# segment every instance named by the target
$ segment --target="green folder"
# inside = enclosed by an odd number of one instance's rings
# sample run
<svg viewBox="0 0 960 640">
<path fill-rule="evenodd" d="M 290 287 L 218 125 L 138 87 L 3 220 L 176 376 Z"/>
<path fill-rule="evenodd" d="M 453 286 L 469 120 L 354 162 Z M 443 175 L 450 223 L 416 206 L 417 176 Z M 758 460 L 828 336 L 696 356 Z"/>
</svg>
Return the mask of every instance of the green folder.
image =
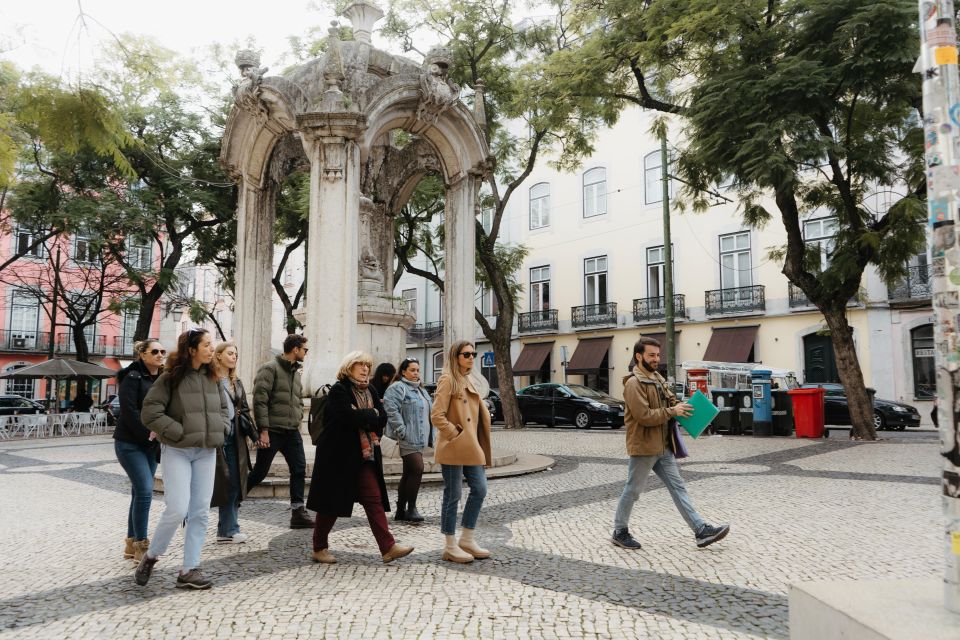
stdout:
<svg viewBox="0 0 960 640">
<path fill-rule="evenodd" d="M 701 390 L 697 390 L 686 402 L 693 407 L 693 413 L 688 417 L 678 416 L 676 419 L 692 438 L 696 438 L 707 428 L 714 418 L 720 411 Z"/>
</svg>

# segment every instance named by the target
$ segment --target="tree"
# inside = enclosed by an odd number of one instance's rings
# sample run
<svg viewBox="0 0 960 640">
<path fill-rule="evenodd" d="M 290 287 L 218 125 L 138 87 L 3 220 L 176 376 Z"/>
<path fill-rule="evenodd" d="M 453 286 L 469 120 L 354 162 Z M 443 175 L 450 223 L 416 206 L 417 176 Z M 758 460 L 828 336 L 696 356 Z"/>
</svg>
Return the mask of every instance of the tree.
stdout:
<svg viewBox="0 0 960 640">
<path fill-rule="evenodd" d="M 847 394 L 853 426 L 852 437 L 874 439 L 873 413 L 846 314 L 848 301 L 857 296 L 866 266 L 873 265 L 888 282 L 904 275 L 908 259 L 922 248 L 925 186 L 919 113 L 921 81 L 912 72 L 918 46 L 915 3 L 896 0 L 731 0 L 722 4 L 706 0 L 602 0 L 580 5 L 574 24 L 581 35 L 575 46 L 557 52 L 546 62 L 544 94 L 550 98 L 593 96 L 601 102 L 622 107 L 630 104 L 683 116 L 685 145 L 678 155 L 676 171 L 686 184 L 682 194 L 696 210 L 705 208 L 704 192 L 732 176 L 738 185 L 739 209 L 746 224 L 760 228 L 778 216 L 786 232 L 786 244 L 770 252 L 783 263 L 783 272 L 822 313 L 833 343 L 838 372 Z M 804 244 L 801 218 L 816 210 L 836 217 L 839 229 L 832 252 L 824 261 L 818 249 Z M 907 193 L 886 212 L 875 216 L 863 203 L 871 190 L 896 185 Z"/>
<path fill-rule="evenodd" d="M 413 33 L 426 29 L 448 44 L 455 55 L 450 75 L 455 82 L 475 89 L 474 99 L 484 102 L 473 109 L 484 114 L 484 127 L 496 164 L 496 172 L 487 179 L 481 193 L 481 207 L 491 212 L 489 230 L 477 221 L 478 281 L 492 292 L 498 307 L 498 317 L 494 325 L 477 309 L 474 316 L 494 351 L 506 427 L 519 427 L 522 423 L 512 384 L 513 376 L 510 348 L 517 298 L 523 287 L 515 277 L 525 255 L 524 247 L 508 246 L 498 241 L 508 203 L 529 176 L 542 155 L 553 153 L 553 163 L 560 168 L 574 168 L 578 159 L 592 151 L 590 142 L 597 125 L 614 121 L 617 110 L 599 101 L 575 97 L 562 101 L 544 101 L 535 93 L 542 72 L 538 65 L 523 61 L 542 58 L 564 45 L 566 37 L 565 17 L 570 3 L 560 0 L 552 4 L 558 15 L 551 20 L 527 20 L 515 25 L 508 0 L 458 0 L 442 3 L 424 0 L 400 2 L 389 13 L 385 32 L 404 42 L 411 42 Z M 407 271 L 429 278 L 442 290 L 442 278 L 405 264 Z"/>
</svg>

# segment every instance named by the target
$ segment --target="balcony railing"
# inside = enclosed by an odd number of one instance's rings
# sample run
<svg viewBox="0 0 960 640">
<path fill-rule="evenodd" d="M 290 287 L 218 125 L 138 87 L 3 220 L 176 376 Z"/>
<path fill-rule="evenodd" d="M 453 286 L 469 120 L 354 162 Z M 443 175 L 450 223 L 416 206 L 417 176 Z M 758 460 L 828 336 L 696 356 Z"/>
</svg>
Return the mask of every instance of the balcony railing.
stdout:
<svg viewBox="0 0 960 640">
<path fill-rule="evenodd" d="M 763 285 L 752 286 L 705 291 L 705 306 L 707 315 L 718 315 L 761 311 L 765 311 L 765 290 Z"/>
<path fill-rule="evenodd" d="M 414 325 L 407 331 L 407 344 L 429 344 L 443 341 L 444 323 L 441 321 Z"/>
<path fill-rule="evenodd" d="M 665 319 L 665 296 L 633 299 L 633 317 L 635 323 L 654 322 L 658 322 Z M 686 318 L 685 299 L 684 294 L 675 294 L 673 297 L 673 310 L 674 318 Z"/>
<path fill-rule="evenodd" d="M 101 335 L 95 335 L 92 340 L 87 339 L 87 347 L 89 355 L 98 356 L 113 355 L 112 344 L 115 338 Z M 74 354 L 77 352 L 73 334 L 69 333 L 60 333 L 56 334 L 55 350 L 60 353 L 69 354 Z"/>
<path fill-rule="evenodd" d="M 45 353 L 49 350 L 50 342 L 50 332 L 10 330 L 0 330 L 0 349 L 7 351 L 37 353 Z"/>
<path fill-rule="evenodd" d="M 571 311 L 572 323 L 573 327 L 578 328 L 600 326 L 608 326 L 617 324 L 617 303 L 613 302 L 572 307 Z"/>
<path fill-rule="evenodd" d="M 558 311 L 554 309 L 543 310 L 523 313 L 518 313 L 518 333 L 554 331 L 555 333 L 558 329 Z"/>
<path fill-rule="evenodd" d="M 929 265 L 910 266 L 905 277 L 893 286 L 888 288 L 888 298 L 892 302 L 922 301 L 931 298 L 932 286 L 931 274 Z"/>
<path fill-rule="evenodd" d="M 808 307 L 812 305 L 807 296 L 800 288 L 792 283 L 788 283 L 788 295 L 789 305 L 791 308 L 800 307 Z"/>
</svg>

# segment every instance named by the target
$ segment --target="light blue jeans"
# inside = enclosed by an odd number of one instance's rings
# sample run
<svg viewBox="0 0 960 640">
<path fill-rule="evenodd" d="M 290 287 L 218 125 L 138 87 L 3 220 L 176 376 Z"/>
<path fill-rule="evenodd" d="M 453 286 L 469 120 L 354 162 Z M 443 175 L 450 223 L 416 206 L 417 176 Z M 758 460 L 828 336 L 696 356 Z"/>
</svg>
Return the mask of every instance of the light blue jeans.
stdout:
<svg viewBox="0 0 960 640">
<path fill-rule="evenodd" d="M 455 535 L 457 512 L 462 493 L 463 480 L 465 477 L 470 490 L 463 510 L 462 523 L 463 528 L 475 529 L 483 502 L 487 492 L 487 481 L 483 465 L 466 466 L 441 464 L 441 468 L 444 485 L 441 507 L 441 532 L 445 535 Z"/>
<path fill-rule="evenodd" d="M 155 558 L 165 553 L 177 529 L 186 517 L 187 522 L 184 537 L 183 572 L 199 567 L 201 549 L 205 538 L 214 484 L 216 457 L 214 448 L 180 448 L 162 445 L 161 466 L 163 474 L 165 509 L 159 520 L 148 550 L 148 556 Z"/>
<path fill-rule="evenodd" d="M 633 507 L 639 496 L 643 491 L 649 475 L 652 469 L 665 485 L 678 510 L 690 528 L 696 533 L 706 523 L 695 509 L 689 496 L 672 452 L 666 450 L 662 455 L 644 456 L 631 456 L 628 465 L 628 477 L 617 507 L 614 524 L 615 530 L 627 529 Z"/>
</svg>

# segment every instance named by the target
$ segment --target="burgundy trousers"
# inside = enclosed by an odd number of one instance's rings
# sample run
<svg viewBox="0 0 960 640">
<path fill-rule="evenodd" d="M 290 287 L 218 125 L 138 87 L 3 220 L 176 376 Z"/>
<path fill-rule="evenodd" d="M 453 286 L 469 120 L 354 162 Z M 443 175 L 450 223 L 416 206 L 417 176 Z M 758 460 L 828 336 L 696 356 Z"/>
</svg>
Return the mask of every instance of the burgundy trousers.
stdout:
<svg viewBox="0 0 960 640">
<path fill-rule="evenodd" d="M 394 546 L 395 540 L 389 530 L 386 516 L 382 504 L 380 490 L 373 464 L 365 463 L 362 467 L 359 484 L 359 501 L 366 513 L 369 525 L 382 555 Z M 317 551 L 328 548 L 328 536 L 338 517 L 316 513 L 315 526 L 313 536 L 313 550 Z"/>
</svg>

